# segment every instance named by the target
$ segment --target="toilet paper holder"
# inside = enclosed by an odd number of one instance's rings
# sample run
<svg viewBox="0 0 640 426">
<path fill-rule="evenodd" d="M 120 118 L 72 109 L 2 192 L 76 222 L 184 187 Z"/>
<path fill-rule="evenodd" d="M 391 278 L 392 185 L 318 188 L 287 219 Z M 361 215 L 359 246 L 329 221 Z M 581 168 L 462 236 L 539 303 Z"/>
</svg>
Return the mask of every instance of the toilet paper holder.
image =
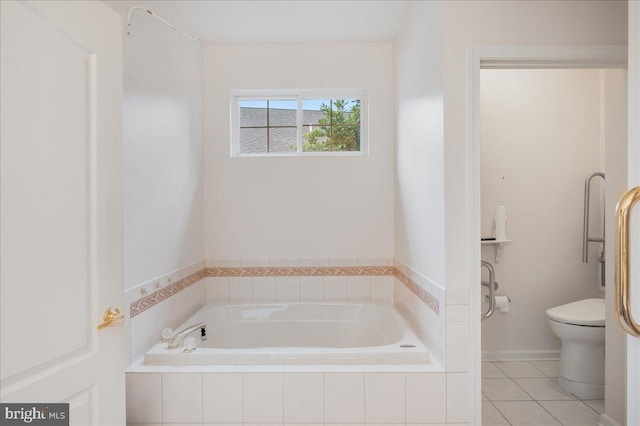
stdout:
<svg viewBox="0 0 640 426">
<path fill-rule="evenodd" d="M 507 296 L 501 296 L 495 295 L 494 298 L 494 306 L 499 310 L 504 313 L 509 312 L 509 304 L 512 300 Z M 485 297 L 485 302 L 489 303 L 490 299 L 488 295 L 486 296 Z"/>
</svg>

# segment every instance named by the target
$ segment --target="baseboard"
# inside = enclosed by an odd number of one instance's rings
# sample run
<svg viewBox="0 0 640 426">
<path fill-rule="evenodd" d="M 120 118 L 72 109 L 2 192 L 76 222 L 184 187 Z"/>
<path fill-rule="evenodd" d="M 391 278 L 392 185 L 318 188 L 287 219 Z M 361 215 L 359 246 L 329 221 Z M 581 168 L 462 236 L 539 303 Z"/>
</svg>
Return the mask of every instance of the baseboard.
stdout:
<svg viewBox="0 0 640 426">
<path fill-rule="evenodd" d="M 560 350 L 542 350 L 538 351 L 482 351 L 482 361 L 499 361 L 522 360 L 556 360 L 560 358 Z"/>
<path fill-rule="evenodd" d="M 598 426 L 622 426 L 609 416 L 608 415 L 603 413 L 600 418 L 599 423 L 598 421 Z"/>
</svg>

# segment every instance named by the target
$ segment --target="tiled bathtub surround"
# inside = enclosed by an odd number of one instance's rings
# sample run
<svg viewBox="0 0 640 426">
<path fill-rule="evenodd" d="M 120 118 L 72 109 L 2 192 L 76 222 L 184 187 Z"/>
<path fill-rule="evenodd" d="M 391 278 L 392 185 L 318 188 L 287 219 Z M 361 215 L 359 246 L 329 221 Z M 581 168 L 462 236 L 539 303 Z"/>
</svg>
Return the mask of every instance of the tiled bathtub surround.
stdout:
<svg viewBox="0 0 640 426">
<path fill-rule="evenodd" d="M 205 280 L 201 280 L 150 307 L 134 317 L 129 319 L 128 324 L 125 324 L 127 332 L 127 343 L 129 343 L 128 359 L 130 363 L 140 358 L 150 348 L 159 341 L 162 330 L 167 327 L 174 328 L 185 321 L 192 315 L 206 304 L 206 285 Z"/>
<path fill-rule="evenodd" d="M 448 356 L 455 353 L 456 348 L 445 347 L 445 340 L 446 323 L 448 326 L 452 319 L 445 310 L 445 305 L 439 301 L 444 301 L 444 290 L 428 278 L 396 260 L 394 267 L 394 276 L 393 303 L 407 320 L 419 337 L 427 346 L 431 354 L 441 365 L 446 365 L 449 369 Z M 454 369 L 459 372 L 468 371 L 463 369 Z"/>
<path fill-rule="evenodd" d="M 393 278 L 391 274 L 377 275 L 342 275 L 347 271 L 354 272 L 352 268 L 344 268 L 339 275 L 283 275 L 275 276 L 271 275 L 249 276 L 216 276 L 207 278 L 207 294 L 209 302 L 233 303 L 238 302 L 257 302 L 261 303 L 280 302 L 302 302 L 378 301 L 393 302 Z"/>
<path fill-rule="evenodd" d="M 207 269 L 203 269 L 175 282 L 169 284 L 165 287 L 158 290 L 131 303 L 130 306 L 130 316 L 132 318 L 159 303 L 181 291 L 192 285 L 197 283 L 207 276 Z"/>
<path fill-rule="evenodd" d="M 206 303 L 211 302 L 227 303 L 246 302 L 268 303 L 281 302 L 314 302 L 373 301 L 395 303 L 440 363 L 444 361 L 442 354 L 443 340 L 439 300 L 444 300 L 438 288 L 400 263 L 390 267 L 387 260 L 365 259 L 345 259 L 291 260 L 281 259 L 266 261 L 207 261 L 208 267 L 202 262 L 144 283 L 128 291 L 126 295 L 130 303 L 127 314 L 127 359 L 132 362 L 138 359 L 156 342 L 163 328 L 176 327 Z"/>
<path fill-rule="evenodd" d="M 253 261 L 243 267 L 238 263 L 208 263 L 205 278 L 135 316 L 133 320 L 153 314 L 157 309 L 186 293 L 193 293 L 189 300 L 199 304 L 211 302 L 228 303 L 244 302 L 337 301 L 370 300 L 394 303 L 428 347 L 436 362 L 423 365 L 229 365 L 168 367 L 141 364 L 140 360 L 130 367 L 127 374 L 128 424 L 279 424 L 283 425 L 318 424 L 382 424 L 405 425 L 463 423 L 469 420 L 468 402 L 465 398 L 471 385 L 469 373 L 443 373 L 445 319 L 444 292 L 426 278 L 400 264 L 390 265 L 343 264 L 330 266 L 324 261 L 312 266 L 287 266 L 284 260 L 278 264 Z M 154 295 L 149 294 L 147 300 L 153 300 Z"/>
<path fill-rule="evenodd" d="M 187 287 L 180 285 L 180 281 L 187 279 L 190 276 L 203 271 L 206 267 L 206 262 L 202 261 L 189 266 L 163 275 L 134 286 L 125 291 L 125 301 L 131 303 L 139 301 L 146 298 L 160 302 L 156 293 L 172 287 L 176 289 L 164 298 L 168 297 Z"/>
<path fill-rule="evenodd" d="M 382 289 L 382 280 L 375 280 L 375 288 L 366 289 L 365 281 L 355 277 L 382 277 L 394 275 L 399 280 L 434 312 L 439 315 L 439 300 L 432 295 L 397 268 L 386 266 L 279 266 L 271 267 L 211 267 L 200 270 L 174 282 L 170 282 L 164 287 L 160 287 L 161 280 L 151 280 L 157 290 L 148 294 L 149 282 L 129 292 L 131 298 L 138 294 L 143 296 L 130 302 L 130 314 L 132 318 L 186 288 L 205 278 L 246 278 L 242 280 L 217 281 L 228 286 L 234 285 L 228 289 L 227 301 L 249 300 L 266 301 L 253 297 L 254 284 L 251 289 L 252 297 L 248 297 L 250 278 L 276 278 L 276 284 L 287 282 L 289 287 L 298 287 L 298 296 L 289 295 L 285 301 L 300 300 L 383 300 L 392 301 L 392 297 L 382 296 L 393 291 Z M 313 284 L 319 285 L 319 280 L 302 280 L 308 277 L 330 277 L 323 281 L 323 287 L 335 283 L 337 288 L 328 288 L 329 297 L 318 298 L 319 291 L 312 290 Z M 339 278 L 332 281 L 331 277 L 347 277 L 346 297 L 339 297 L 343 293 L 338 286 L 345 281 Z M 216 295 L 211 300 L 225 301 L 224 288 L 213 290 Z M 256 280 L 260 292 L 273 281 L 267 280 Z M 305 297 L 309 291 L 315 296 Z M 294 279 L 285 281 L 284 277 L 289 277 Z M 301 284 L 295 284 L 298 278 Z M 280 300 L 277 296 L 273 301 Z"/>
<path fill-rule="evenodd" d="M 213 267 L 207 268 L 207 276 L 212 277 L 262 277 L 285 276 L 362 276 L 393 275 L 394 271 L 394 267 L 382 266 L 328 266 L 306 267 L 295 266 L 291 267 Z"/>
<path fill-rule="evenodd" d="M 413 293 L 424 303 L 437 315 L 439 315 L 439 303 L 437 299 L 423 288 L 402 272 L 398 269 L 394 267 L 393 275 L 408 289 Z"/>
<path fill-rule="evenodd" d="M 419 371 L 404 372 L 360 371 L 343 372 L 318 369 L 304 372 L 244 370 L 223 372 L 127 373 L 127 421 L 128 425 L 153 423 L 206 424 L 346 424 L 442 424 L 458 420 L 455 411 L 464 385 L 455 374 Z"/>
<path fill-rule="evenodd" d="M 205 262 L 203 261 L 170 273 L 160 276 L 129 289 L 125 293 L 125 301 L 130 305 L 125 311 L 126 358 L 129 363 L 137 359 L 149 349 L 153 344 L 157 343 L 161 330 L 166 327 L 174 327 L 182 322 L 203 306 L 206 300 L 206 286 L 201 273 L 205 268 Z"/>
</svg>

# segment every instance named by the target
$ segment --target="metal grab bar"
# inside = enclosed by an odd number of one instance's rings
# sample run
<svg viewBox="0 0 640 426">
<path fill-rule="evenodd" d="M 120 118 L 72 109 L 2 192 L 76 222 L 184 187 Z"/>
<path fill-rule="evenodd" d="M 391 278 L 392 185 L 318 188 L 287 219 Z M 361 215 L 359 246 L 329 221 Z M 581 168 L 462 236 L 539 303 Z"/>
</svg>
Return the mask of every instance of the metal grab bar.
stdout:
<svg viewBox="0 0 640 426">
<path fill-rule="evenodd" d="M 640 337 L 640 324 L 634 321 L 631 308 L 631 301 L 629 287 L 629 223 L 631 216 L 631 211 L 634 205 L 640 198 L 640 187 L 636 187 L 626 192 L 621 198 L 617 206 L 616 220 L 615 273 L 615 305 L 616 315 L 620 324 L 625 331 L 631 335 L 636 337 Z"/>
<path fill-rule="evenodd" d="M 481 260 L 481 268 L 486 267 L 489 272 L 489 280 L 487 283 L 489 290 L 489 307 L 487 311 L 481 314 L 481 320 L 484 320 L 492 316 L 495 310 L 495 287 L 496 289 L 495 280 L 495 272 L 493 266 L 489 262 Z M 485 284 L 481 282 L 482 286 Z"/>
<path fill-rule="evenodd" d="M 603 230 L 603 234 L 602 238 L 589 237 L 589 223 L 590 189 L 590 185 L 592 178 L 598 176 L 605 180 L 605 174 L 601 172 L 594 172 L 587 176 L 585 180 L 584 197 L 584 209 L 583 232 L 583 257 L 582 261 L 587 264 L 588 260 L 588 242 L 596 242 L 605 243 L 604 227 Z M 604 219 L 604 213 L 603 215 L 603 221 Z"/>
<path fill-rule="evenodd" d="M 481 283 L 482 286 L 489 288 L 490 284 L 488 281 L 486 281 L 482 280 Z M 496 281 L 494 281 L 494 289 L 497 291 L 499 287 L 499 283 Z"/>
</svg>

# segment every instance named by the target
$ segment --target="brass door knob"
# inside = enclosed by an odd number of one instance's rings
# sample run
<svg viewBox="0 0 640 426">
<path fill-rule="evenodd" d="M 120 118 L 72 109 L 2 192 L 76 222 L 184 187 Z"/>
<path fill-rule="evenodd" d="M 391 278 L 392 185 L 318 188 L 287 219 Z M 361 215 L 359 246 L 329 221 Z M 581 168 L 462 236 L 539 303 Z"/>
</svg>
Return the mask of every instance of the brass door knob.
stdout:
<svg viewBox="0 0 640 426">
<path fill-rule="evenodd" d="M 103 329 L 123 320 L 124 320 L 124 316 L 117 307 L 111 307 L 104 311 L 103 318 L 103 322 L 96 327 L 99 329 Z"/>
</svg>

